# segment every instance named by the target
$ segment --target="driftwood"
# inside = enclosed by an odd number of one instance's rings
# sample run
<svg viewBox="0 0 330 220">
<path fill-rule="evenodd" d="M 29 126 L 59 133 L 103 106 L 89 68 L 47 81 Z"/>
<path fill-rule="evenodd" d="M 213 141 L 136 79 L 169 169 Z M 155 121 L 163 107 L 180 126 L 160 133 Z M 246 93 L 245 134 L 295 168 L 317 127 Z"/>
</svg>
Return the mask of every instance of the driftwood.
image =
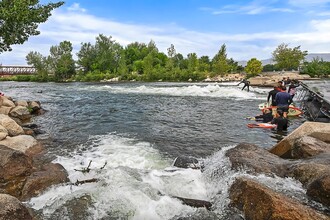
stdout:
<svg viewBox="0 0 330 220">
<path fill-rule="evenodd" d="M 172 196 L 172 197 L 180 200 L 186 205 L 187 205 L 198 208 L 204 207 L 208 210 L 210 210 L 212 206 L 212 203 L 204 200 L 190 199 L 176 196 Z"/>
<path fill-rule="evenodd" d="M 87 167 L 85 168 L 79 169 L 75 169 L 73 170 L 77 171 L 84 173 L 88 173 L 92 170 L 90 168 L 92 161 L 91 159 Z M 100 168 L 98 169 L 102 169 L 100 170 L 104 169 L 107 164 L 107 162 L 105 162 L 105 164 Z"/>
<path fill-rule="evenodd" d="M 70 185 L 76 185 L 76 186 L 88 183 L 98 182 L 100 180 L 96 178 L 91 178 L 93 179 L 89 179 L 80 181 L 78 180 L 74 183 L 70 183 Z"/>
</svg>

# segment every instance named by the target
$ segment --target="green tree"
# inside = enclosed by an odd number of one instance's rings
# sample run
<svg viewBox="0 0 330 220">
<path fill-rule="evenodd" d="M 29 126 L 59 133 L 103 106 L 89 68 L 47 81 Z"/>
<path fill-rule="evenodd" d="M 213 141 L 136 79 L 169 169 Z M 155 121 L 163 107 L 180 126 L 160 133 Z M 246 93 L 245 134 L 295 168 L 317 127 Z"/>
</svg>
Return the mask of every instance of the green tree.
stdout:
<svg viewBox="0 0 330 220">
<path fill-rule="evenodd" d="M 300 46 L 294 47 L 295 48 L 290 48 L 289 49 L 288 44 L 282 43 L 275 50 L 272 54 L 273 60 L 277 63 L 276 66 L 281 69 L 285 70 L 289 70 L 298 69 L 299 66 L 304 59 L 307 54 L 307 51 L 301 51 Z"/>
<path fill-rule="evenodd" d="M 68 79 L 74 75 L 75 73 L 75 61 L 73 60 L 72 53 L 72 43 L 69 41 L 63 41 L 57 46 L 52 46 L 50 49 L 50 54 L 48 57 L 48 61 L 50 64 L 51 68 L 51 72 L 54 74 L 56 81 L 62 81 Z"/>
<path fill-rule="evenodd" d="M 82 43 L 79 51 L 77 54 L 78 59 L 77 61 L 78 67 L 82 69 L 84 73 L 86 73 L 90 71 L 92 71 L 93 65 L 95 62 L 96 64 L 97 55 L 96 51 L 95 46 L 89 42 L 87 43 Z"/>
<path fill-rule="evenodd" d="M 223 44 L 218 52 L 214 57 L 212 61 L 212 67 L 213 75 L 218 75 L 216 74 L 224 75 L 230 70 L 230 66 L 228 64 L 227 59 L 226 46 L 227 45 Z"/>
<path fill-rule="evenodd" d="M 65 3 L 61 1 L 56 3 L 51 3 L 44 5 L 39 4 L 39 0 L 1 0 L 0 3 L 0 53 L 5 51 L 12 50 L 10 45 L 19 44 L 23 44 L 31 36 L 41 34 L 37 29 L 39 24 L 45 22 L 50 16 L 52 10 L 59 7 Z"/>
<path fill-rule="evenodd" d="M 250 59 L 247 63 L 247 67 L 246 65 L 245 70 L 249 77 L 255 76 L 260 73 L 261 73 L 263 68 L 262 66 L 262 62 L 256 59 L 257 58 L 254 58 Z"/>
<path fill-rule="evenodd" d="M 42 56 L 43 55 L 38 52 L 35 52 L 31 51 L 31 53 L 30 51 L 26 57 L 26 60 L 28 65 L 31 65 L 36 69 L 38 77 L 40 81 L 47 81 L 48 79 L 48 75 L 49 67 L 48 62 L 46 57 Z"/>
</svg>

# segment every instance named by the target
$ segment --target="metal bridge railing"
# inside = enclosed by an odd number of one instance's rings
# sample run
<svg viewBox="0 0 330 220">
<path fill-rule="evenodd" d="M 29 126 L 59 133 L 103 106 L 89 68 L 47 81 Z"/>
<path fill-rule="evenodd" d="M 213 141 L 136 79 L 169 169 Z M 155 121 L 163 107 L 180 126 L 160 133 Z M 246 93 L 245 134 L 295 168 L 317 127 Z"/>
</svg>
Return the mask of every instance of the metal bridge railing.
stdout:
<svg viewBox="0 0 330 220">
<path fill-rule="evenodd" d="M 36 68 L 28 66 L 1 66 L 0 64 L 0 75 L 31 75 L 36 74 Z"/>
</svg>

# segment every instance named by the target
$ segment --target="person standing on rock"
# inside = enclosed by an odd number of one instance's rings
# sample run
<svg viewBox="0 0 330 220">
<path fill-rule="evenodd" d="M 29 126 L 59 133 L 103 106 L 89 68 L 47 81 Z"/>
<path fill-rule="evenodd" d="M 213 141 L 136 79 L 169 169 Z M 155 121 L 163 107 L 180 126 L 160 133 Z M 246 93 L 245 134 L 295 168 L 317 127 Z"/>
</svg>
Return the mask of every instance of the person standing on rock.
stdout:
<svg viewBox="0 0 330 220">
<path fill-rule="evenodd" d="M 244 83 L 244 85 L 242 89 L 243 91 L 246 86 L 247 88 L 248 93 L 249 91 L 250 82 L 246 79 L 243 79 L 237 86 L 238 86 L 242 83 Z"/>
</svg>

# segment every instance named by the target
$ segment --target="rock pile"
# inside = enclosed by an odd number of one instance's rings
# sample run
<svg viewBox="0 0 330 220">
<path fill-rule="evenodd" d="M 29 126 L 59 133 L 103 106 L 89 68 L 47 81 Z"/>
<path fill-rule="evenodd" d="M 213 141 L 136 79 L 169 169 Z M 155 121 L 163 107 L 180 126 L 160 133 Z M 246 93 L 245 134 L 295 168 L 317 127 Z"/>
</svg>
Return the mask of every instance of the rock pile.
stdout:
<svg viewBox="0 0 330 220">
<path fill-rule="evenodd" d="M 59 164 L 45 164 L 35 163 L 35 158 L 44 152 L 43 146 L 34 137 L 36 126 L 27 125 L 31 120 L 34 115 L 42 114 L 44 111 L 41 107 L 39 102 L 33 101 L 14 101 L 9 97 L 0 96 L 0 101 L 0 205 L 1 209 L 0 214 L 0 219 L 33 219 L 24 206 L 20 202 L 37 195 L 52 185 L 69 181 L 65 169 Z"/>
</svg>

